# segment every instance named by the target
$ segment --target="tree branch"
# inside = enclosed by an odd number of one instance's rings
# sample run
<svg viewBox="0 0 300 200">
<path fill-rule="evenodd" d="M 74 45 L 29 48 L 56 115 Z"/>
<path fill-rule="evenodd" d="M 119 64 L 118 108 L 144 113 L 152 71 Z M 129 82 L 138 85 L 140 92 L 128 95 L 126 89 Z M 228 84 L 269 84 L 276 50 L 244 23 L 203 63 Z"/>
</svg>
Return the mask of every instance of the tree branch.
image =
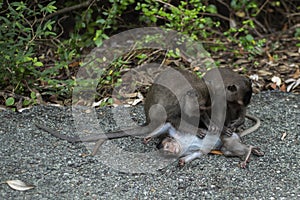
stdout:
<svg viewBox="0 0 300 200">
<path fill-rule="evenodd" d="M 57 11 L 57 12 L 52 13 L 46 16 L 45 17 L 45 18 L 37 20 L 37 22 L 41 22 L 42 20 L 45 21 L 55 16 L 75 10 L 82 8 L 87 7 L 91 4 L 92 4 L 94 0 L 89 0 L 87 1 L 86 1 L 80 4 L 65 8 L 62 9 Z"/>
</svg>

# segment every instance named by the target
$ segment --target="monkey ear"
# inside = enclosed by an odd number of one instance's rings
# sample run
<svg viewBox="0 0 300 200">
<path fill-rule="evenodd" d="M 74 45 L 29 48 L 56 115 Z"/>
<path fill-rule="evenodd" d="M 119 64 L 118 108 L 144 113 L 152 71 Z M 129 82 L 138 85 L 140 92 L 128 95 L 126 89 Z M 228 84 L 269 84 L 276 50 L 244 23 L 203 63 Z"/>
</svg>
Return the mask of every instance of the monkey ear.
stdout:
<svg viewBox="0 0 300 200">
<path fill-rule="evenodd" d="M 227 90 L 231 91 L 232 92 L 237 92 L 237 86 L 235 85 L 229 85 L 228 87 L 227 85 Z"/>
</svg>

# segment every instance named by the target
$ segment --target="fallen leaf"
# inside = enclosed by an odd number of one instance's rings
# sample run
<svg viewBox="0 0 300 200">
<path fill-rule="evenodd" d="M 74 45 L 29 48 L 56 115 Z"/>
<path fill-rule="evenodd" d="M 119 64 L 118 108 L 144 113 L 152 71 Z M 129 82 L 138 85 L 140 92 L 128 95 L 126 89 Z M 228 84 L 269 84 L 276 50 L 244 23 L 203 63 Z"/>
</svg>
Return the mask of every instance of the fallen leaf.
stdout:
<svg viewBox="0 0 300 200">
<path fill-rule="evenodd" d="M 72 63 L 71 63 L 67 66 L 70 67 L 79 67 L 80 66 L 80 62 L 74 62 Z"/>
<path fill-rule="evenodd" d="M 270 86 L 274 91 L 275 89 L 276 91 L 277 87 L 275 83 L 271 83 Z"/>
<path fill-rule="evenodd" d="M 268 71 L 264 70 L 258 70 L 257 74 L 260 76 L 265 76 L 272 75 L 272 73 Z"/>
<path fill-rule="evenodd" d="M 284 140 L 286 138 L 287 134 L 285 131 L 282 135 L 281 140 Z"/>
<path fill-rule="evenodd" d="M 271 81 L 277 85 L 279 87 L 280 86 L 282 82 L 280 78 L 276 76 L 273 76 L 271 80 Z"/>
<path fill-rule="evenodd" d="M 249 78 L 254 81 L 258 81 L 259 80 L 259 76 L 256 74 L 252 74 L 254 75 L 250 75 Z"/>
<path fill-rule="evenodd" d="M 295 70 L 297 71 L 291 76 L 295 79 L 298 79 L 300 76 L 300 69 Z"/>
<path fill-rule="evenodd" d="M 290 85 L 287 86 L 287 92 L 289 92 L 294 89 L 300 85 L 300 78 L 296 80 L 296 79 L 291 78 L 289 79 L 288 79 L 284 82 Z"/>
<path fill-rule="evenodd" d="M 273 64 L 274 60 L 274 59 L 272 55 L 267 51 L 266 52 L 267 55 L 270 63 L 271 61 Z"/>
<path fill-rule="evenodd" d="M 286 85 L 284 84 L 283 83 L 280 87 L 280 91 L 285 92 L 287 91 Z"/>
<path fill-rule="evenodd" d="M 217 150 L 211 150 L 210 153 L 216 155 L 223 155 L 223 153 L 221 151 Z"/>
<path fill-rule="evenodd" d="M 35 186 L 31 184 L 28 184 L 20 180 L 8 180 L 6 181 L 5 181 L 11 188 L 19 191 L 24 191 L 29 190 L 34 188 Z"/>
</svg>

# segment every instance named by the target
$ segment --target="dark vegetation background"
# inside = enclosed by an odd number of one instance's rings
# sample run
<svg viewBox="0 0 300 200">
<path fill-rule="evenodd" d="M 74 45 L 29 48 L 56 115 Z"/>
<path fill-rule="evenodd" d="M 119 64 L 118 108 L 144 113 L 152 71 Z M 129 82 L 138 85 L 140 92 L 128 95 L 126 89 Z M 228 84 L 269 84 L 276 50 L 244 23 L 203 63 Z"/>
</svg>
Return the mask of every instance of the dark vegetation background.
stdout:
<svg viewBox="0 0 300 200">
<path fill-rule="evenodd" d="M 0 81 L 0 106 L 17 110 L 37 104 L 43 104 L 48 102 L 69 105 L 71 101 L 72 90 L 76 83 L 75 76 L 84 58 L 94 47 L 101 46 L 103 41 L 113 35 L 133 28 L 154 26 L 172 29 L 187 35 L 198 41 L 202 41 L 206 50 L 210 53 L 218 66 L 227 66 L 252 78 L 255 93 L 264 90 L 278 90 L 289 92 L 299 93 L 300 75 L 299 65 L 300 45 L 300 2 L 296 0 L 191 0 L 187 1 L 157 0 L 147 0 L 141 1 L 123 0 L 55 1 L 50 0 L 34 1 L 11 1 L 5 0 L 0 2 Z M 111 89 L 122 82 L 121 76 L 127 69 L 144 63 L 155 62 L 172 65 L 182 65 L 190 70 L 197 71 L 184 58 L 173 52 L 146 49 L 138 51 L 134 51 L 117 59 L 111 65 L 99 81 L 98 91 L 96 99 L 103 105 L 118 104 L 111 96 Z M 130 95 L 131 100 L 140 98 L 139 93 L 144 94 L 148 85 L 142 83 L 137 92 Z"/>
</svg>

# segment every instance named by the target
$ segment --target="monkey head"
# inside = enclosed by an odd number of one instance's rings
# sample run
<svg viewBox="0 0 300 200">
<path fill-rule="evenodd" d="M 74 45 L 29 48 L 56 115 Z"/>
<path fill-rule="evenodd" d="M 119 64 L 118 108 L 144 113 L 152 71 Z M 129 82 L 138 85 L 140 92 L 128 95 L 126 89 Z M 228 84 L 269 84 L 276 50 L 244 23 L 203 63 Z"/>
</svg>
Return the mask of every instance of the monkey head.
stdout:
<svg viewBox="0 0 300 200">
<path fill-rule="evenodd" d="M 177 156 L 179 156 L 181 154 L 182 150 L 181 146 L 174 138 L 166 137 L 167 138 L 163 139 L 160 145 L 161 148 L 160 149 L 164 155 Z"/>
<path fill-rule="evenodd" d="M 250 103 L 251 95 L 252 97 L 252 92 L 251 81 L 248 79 L 244 77 L 241 77 L 237 84 L 232 84 L 226 85 L 226 100 L 229 102 L 236 103 L 242 106 L 246 106 Z"/>
</svg>

